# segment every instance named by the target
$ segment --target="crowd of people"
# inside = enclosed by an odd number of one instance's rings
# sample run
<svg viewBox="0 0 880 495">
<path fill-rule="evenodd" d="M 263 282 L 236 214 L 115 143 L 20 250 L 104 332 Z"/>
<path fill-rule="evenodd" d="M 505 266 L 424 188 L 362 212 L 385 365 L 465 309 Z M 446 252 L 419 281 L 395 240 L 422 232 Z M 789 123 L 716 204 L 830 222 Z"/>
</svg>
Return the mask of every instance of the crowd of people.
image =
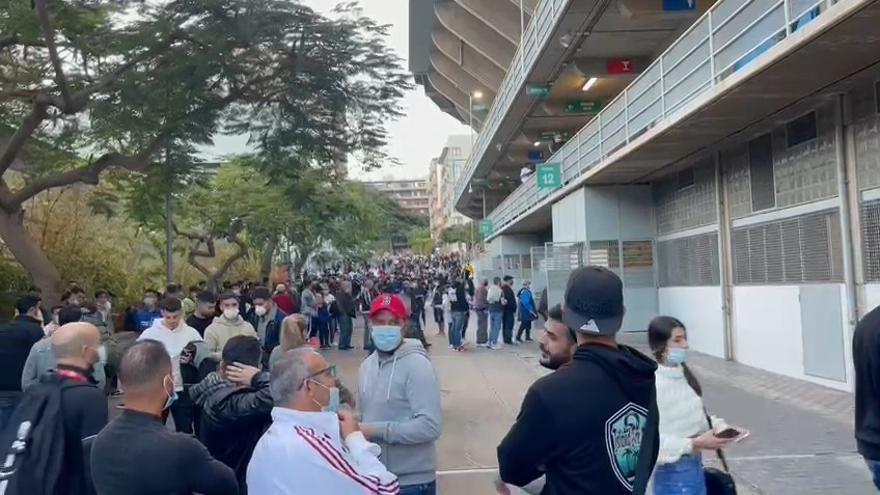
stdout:
<svg viewBox="0 0 880 495">
<path fill-rule="evenodd" d="M 112 318 L 113 293 L 98 290 L 91 299 L 72 286 L 59 306 L 45 310 L 36 290 L 18 299 L 16 319 L 0 332 L 0 385 L 0 440 L 9 453 L 0 474 L 0 493 L 139 494 L 415 494 L 437 494 L 437 442 L 443 426 L 439 386 L 425 333 L 429 310 L 452 350 L 465 351 L 469 319 L 476 318 L 476 345 L 492 350 L 531 341 L 534 321 L 545 320 L 539 339 L 542 365 L 554 371 L 530 386 L 516 421 L 498 447 L 498 493 L 520 487 L 531 494 L 642 494 L 652 474 L 655 494 L 707 493 L 701 453 L 719 451 L 749 434 L 705 413 L 700 383 L 685 363 L 688 346 L 685 324 L 671 317 L 658 317 L 647 329 L 652 358 L 616 341 L 624 315 L 622 281 L 606 268 L 588 267 L 572 271 L 563 300 L 548 307 L 547 292 L 533 294 L 529 281 L 506 276 L 491 280 L 476 277 L 472 267 L 455 256 L 385 258 L 365 266 L 336 268 L 289 283 L 228 283 L 219 292 L 197 285 L 185 292 L 172 283 L 164 291 L 144 290 L 141 303 Z M 343 377 L 324 351 L 335 346 L 340 353 L 360 348 L 367 352 L 356 377 Z M 359 319 L 364 329 L 363 342 L 352 342 L 353 327 Z M 120 410 L 111 422 L 108 412 L 113 401 Z M 354 392 L 345 387 L 343 378 L 357 380 Z M 727 482 L 720 471 L 714 482 Z"/>
</svg>

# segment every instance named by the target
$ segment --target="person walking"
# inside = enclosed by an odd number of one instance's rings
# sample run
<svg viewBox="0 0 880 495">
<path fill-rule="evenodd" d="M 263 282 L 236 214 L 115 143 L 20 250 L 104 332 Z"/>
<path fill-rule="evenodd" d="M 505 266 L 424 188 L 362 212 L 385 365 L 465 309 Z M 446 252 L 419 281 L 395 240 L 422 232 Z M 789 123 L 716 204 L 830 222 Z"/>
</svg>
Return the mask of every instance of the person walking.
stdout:
<svg viewBox="0 0 880 495">
<path fill-rule="evenodd" d="M 466 316 L 469 310 L 469 304 L 463 282 L 458 278 L 453 284 L 452 289 L 449 294 L 451 315 L 451 326 L 449 334 L 449 341 L 450 347 L 457 351 L 464 351 L 464 346 L 462 338 L 463 328 L 464 330 Z"/>
<path fill-rule="evenodd" d="M 488 279 L 482 278 L 479 285 L 475 290 L 474 301 L 473 305 L 477 323 L 477 345 L 481 347 L 489 347 L 489 339 L 487 330 L 488 324 Z"/>
<path fill-rule="evenodd" d="M 25 295 L 17 300 L 15 307 L 18 312 L 18 316 L 0 330 L 0 362 L 4 363 L 0 369 L 0 431 L 2 431 L 19 402 L 22 392 L 22 377 L 25 364 L 33 346 L 41 340 L 44 336 L 42 325 L 41 299 L 35 295 Z"/>
<path fill-rule="evenodd" d="M 530 287 L 530 281 L 527 279 L 523 281 L 523 286 L 517 294 L 518 306 L 520 325 L 516 337 L 516 343 L 523 343 L 522 337 L 525 333 L 525 342 L 531 342 L 531 331 L 532 323 L 538 316 L 536 310 L 534 297 Z"/>
<path fill-rule="evenodd" d="M 219 305 L 221 312 L 205 330 L 204 337 L 206 351 L 210 357 L 219 361 L 223 350 L 227 342 L 233 337 L 242 335 L 257 338 L 257 333 L 253 326 L 240 315 L 238 298 L 230 291 L 219 296 Z"/>
<path fill-rule="evenodd" d="M 374 282 L 371 278 L 367 278 L 364 282 L 361 292 L 358 298 L 358 304 L 364 327 L 364 350 L 370 353 L 373 349 L 371 337 L 371 329 L 369 317 L 369 312 L 374 299 L 380 294 L 374 287 Z"/>
<path fill-rule="evenodd" d="M 349 409 L 339 407 L 339 390 L 337 386 L 336 368 L 312 349 L 300 348 L 286 352 L 271 371 L 270 389 L 275 405 L 271 412 L 272 424 L 256 445 L 247 470 L 247 490 L 252 494 L 297 495 L 329 494 L 338 495 L 398 495 L 399 488 L 398 478 L 379 461 L 379 447 L 367 441 L 353 412 Z"/>
<path fill-rule="evenodd" d="M 352 292 L 352 283 L 344 280 L 341 284 L 341 290 L 338 294 L 336 303 L 338 308 L 339 314 L 337 315 L 340 331 L 338 350 L 348 350 L 353 349 L 351 342 L 353 331 L 353 324 L 356 317 L 356 302 Z"/>
<path fill-rule="evenodd" d="M 656 365 L 652 359 L 616 341 L 624 316 L 623 284 L 617 275 L 603 267 L 590 266 L 573 270 L 568 281 L 562 308 L 562 323 L 576 332 L 578 347 L 571 361 L 554 372 L 539 379 L 529 387 L 516 421 L 497 449 L 501 482 L 523 487 L 546 474 L 546 486 L 542 492 L 563 495 L 631 495 L 635 487 L 646 482 L 656 461 L 659 441 L 655 426 L 658 421 L 654 386 Z"/>
<path fill-rule="evenodd" d="M 172 494 L 237 495 L 239 491 L 234 471 L 212 457 L 207 448 L 190 435 L 170 431 L 164 424 L 169 407 L 177 396 L 172 361 L 163 343 L 150 339 L 141 339 L 125 352 L 119 368 L 119 380 L 126 393 L 122 414 L 103 429 L 94 440 L 91 451 L 91 473 L 97 495 L 141 495 Z"/>
<path fill-rule="evenodd" d="M 445 335 L 445 330 L 444 303 L 445 287 L 437 281 L 432 292 L 431 303 L 433 310 L 434 320 L 438 327 L 438 335 Z"/>
<path fill-rule="evenodd" d="M 380 458 L 389 470 L 399 477 L 400 495 L 436 495 L 436 442 L 441 433 L 442 421 L 439 386 L 433 366 L 420 340 L 407 337 L 410 323 L 404 303 L 400 296 L 385 294 L 375 300 L 370 315 L 373 326 L 373 338 L 377 351 L 369 356 L 361 365 L 359 373 L 358 403 L 362 416 L 361 430 L 366 438 L 379 444 L 382 454 Z"/>
<path fill-rule="evenodd" d="M 514 279 L 508 275 L 504 277 L 502 286 L 501 286 L 503 293 L 501 301 L 503 310 L 502 319 L 502 330 L 503 340 L 505 344 L 511 345 L 515 344 L 513 340 L 513 330 L 515 318 L 517 310 L 517 302 L 512 287 Z"/>
<path fill-rule="evenodd" d="M 875 487 L 880 491 L 880 359 L 880 306 L 865 315 L 855 327 L 852 348 L 855 376 L 855 436 L 858 452 L 863 458 L 872 475 Z"/>
<path fill-rule="evenodd" d="M 317 335 L 319 339 L 321 349 L 327 349 L 331 348 L 330 329 L 330 321 L 331 317 L 329 309 L 329 305 L 325 302 L 323 294 L 320 291 L 315 294 L 315 313 L 312 319 L 312 334 L 310 337 Z"/>
<path fill-rule="evenodd" d="M 174 390 L 176 398 L 170 410 L 173 417 L 176 431 L 189 434 L 193 433 L 193 427 L 194 415 L 191 401 L 187 390 L 184 385 L 184 379 L 181 366 L 191 366 L 195 363 L 196 351 L 195 344 L 203 345 L 203 340 L 196 330 L 184 323 L 181 300 L 174 298 L 166 298 L 162 303 L 162 317 L 140 335 L 139 340 L 151 339 L 160 342 L 164 345 L 172 364 Z"/>
<path fill-rule="evenodd" d="M 666 316 L 658 316 L 651 321 L 648 330 L 649 345 L 659 365 L 656 372 L 656 398 L 658 407 L 660 444 L 657 464 L 653 477 L 653 494 L 658 495 L 707 495 L 707 488 L 702 459 L 703 452 L 719 452 L 734 442 L 748 436 L 748 432 L 739 428 L 729 428 L 721 418 L 708 416 L 702 397 L 703 390 L 696 377 L 686 364 L 688 345 L 686 328 L 679 320 Z M 723 439 L 717 435 L 724 430 L 733 431 L 733 437 Z"/>
<path fill-rule="evenodd" d="M 269 387 L 270 374 L 260 372 L 262 345 L 255 336 L 237 335 L 227 341 L 222 351 L 222 358 L 217 371 L 211 373 L 200 382 L 192 387 L 190 392 L 194 403 L 201 408 L 198 436 L 213 457 L 233 469 L 238 480 L 240 493 L 246 494 L 246 471 L 255 445 L 270 423 L 273 403 Z"/>
<path fill-rule="evenodd" d="M 501 285 L 501 280 L 498 276 L 493 279 L 493 285 L 487 289 L 487 305 L 489 317 L 490 333 L 487 347 L 491 349 L 500 349 L 500 344 L 498 341 L 503 325 L 503 316 L 504 306 L 502 302 L 503 296 L 503 291 Z"/>
</svg>

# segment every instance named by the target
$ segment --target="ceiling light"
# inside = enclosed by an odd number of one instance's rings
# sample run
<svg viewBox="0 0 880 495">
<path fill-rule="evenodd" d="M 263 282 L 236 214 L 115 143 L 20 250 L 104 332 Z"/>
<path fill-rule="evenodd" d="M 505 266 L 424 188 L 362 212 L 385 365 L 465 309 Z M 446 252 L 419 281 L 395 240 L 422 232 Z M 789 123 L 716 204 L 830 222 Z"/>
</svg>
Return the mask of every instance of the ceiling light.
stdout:
<svg viewBox="0 0 880 495">
<path fill-rule="evenodd" d="M 539 147 L 541 144 L 541 142 L 540 141 L 536 141 L 535 143 L 534 141 L 534 145 L 535 147 Z"/>
<path fill-rule="evenodd" d="M 592 77 L 587 80 L 587 81 L 582 88 L 582 91 L 586 92 L 587 91 L 596 83 L 598 79 L 596 77 Z"/>
<path fill-rule="evenodd" d="M 481 91 L 477 90 L 472 93 L 473 98 L 475 99 L 479 99 L 483 97 L 483 93 Z"/>
</svg>

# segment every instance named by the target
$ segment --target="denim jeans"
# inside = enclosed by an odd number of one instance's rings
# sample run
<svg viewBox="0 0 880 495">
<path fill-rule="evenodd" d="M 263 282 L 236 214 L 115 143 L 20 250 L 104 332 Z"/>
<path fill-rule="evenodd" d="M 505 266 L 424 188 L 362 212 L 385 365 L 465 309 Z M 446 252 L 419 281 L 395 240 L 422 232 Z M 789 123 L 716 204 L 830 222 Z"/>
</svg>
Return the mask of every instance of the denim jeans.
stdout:
<svg viewBox="0 0 880 495">
<path fill-rule="evenodd" d="M 449 333 L 449 341 L 452 346 L 457 348 L 461 346 L 461 334 L 465 321 L 465 312 L 461 311 L 452 311 L 452 324 Z"/>
<path fill-rule="evenodd" d="M 401 486 L 400 488 L 399 495 L 436 495 L 437 492 L 436 487 L 436 481 L 432 481 L 432 482 L 424 484 L 419 485 L 415 485 Z"/>
<path fill-rule="evenodd" d="M 871 472 L 874 484 L 878 491 L 880 491 L 880 461 L 870 460 L 866 458 L 865 461 L 868 467 Z"/>
<path fill-rule="evenodd" d="M 13 393 L 11 392 L 6 395 L 0 396 L 0 432 L 4 431 L 21 398 L 21 393 Z"/>
<path fill-rule="evenodd" d="M 706 495 L 707 491 L 701 456 L 685 455 L 674 463 L 658 465 L 655 469 L 653 477 L 653 495 Z"/>
<path fill-rule="evenodd" d="M 490 331 L 489 340 L 489 344 L 494 346 L 498 344 L 498 339 L 501 332 L 502 327 L 503 323 L 503 311 L 489 311 Z"/>
<path fill-rule="evenodd" d="M 351 316 L 346 314 L 343 314 L 338 317 L 339 318 L 338 322 L 340 331 L 339 344 L 339 350 L 348 349 L 352 348 L 351 343 L 353 328 L 353 320 Z"/>
</svg>

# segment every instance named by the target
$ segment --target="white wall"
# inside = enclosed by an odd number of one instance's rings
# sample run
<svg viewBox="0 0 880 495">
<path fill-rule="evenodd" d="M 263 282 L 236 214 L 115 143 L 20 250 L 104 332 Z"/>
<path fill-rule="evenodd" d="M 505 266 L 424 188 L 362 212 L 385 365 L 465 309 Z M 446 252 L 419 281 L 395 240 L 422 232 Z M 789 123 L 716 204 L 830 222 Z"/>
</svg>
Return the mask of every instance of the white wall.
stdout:
<svg viewBox="0 0 880 495">
<path fill-rule="evenodd" d="M 507 255 L 524 254 L 530 254 L 532 247 L 545 245 L 539 235 L 519 234 L 501 235 L 496 238 L 500 241 L 501 250 L 501 254 Z"/>
<path fill-rule="evenodd" d="M 585 188 L 579 188 L 552 205 L 552 216 L 553 238 L 553 243 L 576 242 L 582 242 L 586 241 L 586 207 Z"/>
<path fill-rule="evenodd" d="M 688 338 L 689 346 L 696 351 L 724 358 L 724 328 L 722 308 L 722 293 L 720 287 L 666 287 L 659 289 L 659 314 L 672 316 L 682 321 L 688 329 Z"/>
<path fill-rule="evenodd" d="M 733 333 L 735 358 L 738 362 L 773 372 L 843 390 L 852 390 L 850 367 L 848 363 L 847 384 L 804 374 L 803 357 L 803 344 L 801 328 L 800 290 L 799 286 L 737 286 L 733 288 L 734 306 L 734 328 Z M 844 338 L 844 362 L 851 363 L 848 338 Z M 842 284 L 839 302 L 842 307 L 842 314 L 846 316 L 845 297 Z M 844 320 L 841 328 L 847 328 Z"/>
<path fill-rule="evenodd" d="M 863 309 L 864 314 L 865 314 L 880 305 L 880 284 L 876 283 L 869 283 L 864 285 L 864 295 L 865 306 Z"/>
</svg>

